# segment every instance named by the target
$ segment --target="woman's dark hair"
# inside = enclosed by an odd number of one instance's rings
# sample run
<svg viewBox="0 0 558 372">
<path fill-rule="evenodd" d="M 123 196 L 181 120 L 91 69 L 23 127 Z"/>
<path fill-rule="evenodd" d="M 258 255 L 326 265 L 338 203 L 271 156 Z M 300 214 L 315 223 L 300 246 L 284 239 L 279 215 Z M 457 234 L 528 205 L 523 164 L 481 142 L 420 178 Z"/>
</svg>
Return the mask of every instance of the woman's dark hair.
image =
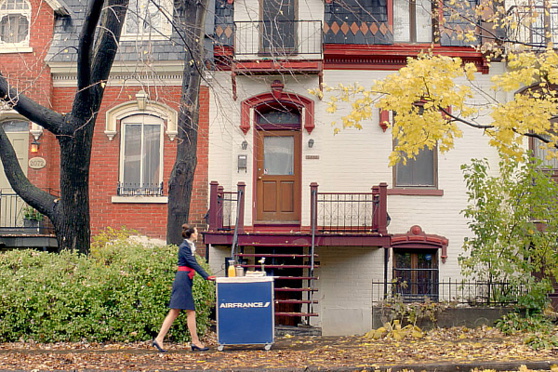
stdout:
<svg viewBox="0 0 558 372">
<path fill-rule="evenodd" d="M 196 228 L 195 226 L 191 226 L 187 224 L 183 224 L 182 227 L 182 234 L 183 238 L 188 239 L 194 233 Z"/>
</svg>

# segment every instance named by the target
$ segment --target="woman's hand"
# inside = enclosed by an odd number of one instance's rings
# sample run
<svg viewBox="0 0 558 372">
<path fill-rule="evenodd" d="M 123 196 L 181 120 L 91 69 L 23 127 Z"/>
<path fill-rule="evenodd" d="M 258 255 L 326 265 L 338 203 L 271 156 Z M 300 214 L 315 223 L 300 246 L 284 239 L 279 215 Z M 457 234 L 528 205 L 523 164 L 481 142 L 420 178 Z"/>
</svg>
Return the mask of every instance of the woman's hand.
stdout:
<svg viewBox="0 0 558 372">
<path fill-rule="evenodd" d="M 214 281 L 216 280 L 216 276 L 209 276 L 208 275 L 207 280 Z"/>
</svg>

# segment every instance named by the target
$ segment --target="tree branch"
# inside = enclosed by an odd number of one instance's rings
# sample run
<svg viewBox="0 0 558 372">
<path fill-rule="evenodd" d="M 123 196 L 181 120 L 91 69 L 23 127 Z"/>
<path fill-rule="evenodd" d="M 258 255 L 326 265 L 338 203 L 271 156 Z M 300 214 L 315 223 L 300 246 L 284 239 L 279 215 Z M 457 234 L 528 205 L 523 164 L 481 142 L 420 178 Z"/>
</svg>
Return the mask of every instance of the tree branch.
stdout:
<svg viewBox="0 0 558 372">
<path fill-rule="evenodd" d="M 88 13 L 86 14 L 84 24 L 79 37 L 79 41 L 77 65 L 77 72 L 78 92 L 77 97 L 84 94 L 87 95 L 89 91 L 87 88 L 91 85 L 91 64 L 92 62 L 91 55 L 95 38 L 95 34 L 96 28 L 103 10 L 103 6 L 104 0 L 91 0 L 91 4 L 88 8 Z"/>
<path fill-rule="evenodd" d="M 22 170 L 12 145 L 2 126 L 0 126 L 0 158 L 4 167 L 6 176 L 13 190 L 20 196 L 30 205 L 50 218 L 53 216 L 53 209 L 55 197 L 43 190 L 33 185 L 25 175 Z"/>
<path fill-rule="evenodd" d="M 39 104 L 18 91 L 14 88 L 10 87 L 5 77 L 0 72 L 0 99 L 7 103 L 16 111 L 30 120 L 56 135 L 59 133 L 64 120 L 64 116 Z"/>
<path fill-rule="evenodd" d="M 443 115 L 445 115 L 451 118 L 455 121 L 460 122 L 471 127 L 479 129 L 490 129 L 495 127 L 492 125 L 483 125 L 468 121 L 454 115 L 450 113 L 447 109 L 439 107 L 439 110 L 445 114 Z"/>
<path fill-rule="evenodd" d="M 101 83 L 107 81 L 109 77 L 112 65 L 118 50 L 118 46 L 128 7 L 129 0 L 108 0 L 108 8 L 103 14 L 98 32 L 98 36 L 95 45 L 93 57 L 92 83 Z"/>
</svg>

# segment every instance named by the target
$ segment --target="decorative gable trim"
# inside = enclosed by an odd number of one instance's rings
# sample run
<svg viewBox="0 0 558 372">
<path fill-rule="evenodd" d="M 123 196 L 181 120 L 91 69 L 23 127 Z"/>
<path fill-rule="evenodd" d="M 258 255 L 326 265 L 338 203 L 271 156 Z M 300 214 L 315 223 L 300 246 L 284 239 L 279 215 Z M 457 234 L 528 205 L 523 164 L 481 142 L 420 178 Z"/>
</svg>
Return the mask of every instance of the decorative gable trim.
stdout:
<svg viewBox="0 0 558 372">
<path fill-rule="evenodd" d="M 57 15 L 64 16 L 71 16 L 72 12 L 67 4 L 65 4 L 63 0 L 46 0 L 46 2 L 54 11 Z"/>
<path fill-rule="evenodd" d="M 255 96 L 245 100 L 241 103 L 241 121 L 240 128 L 244 134 L 247 134 L 250 129 L 254 110 L 259 106 L 266 105 L 270 105 L 282 103 L 289 103 L 302 108 L 303 117 L 302 118 L 303 126 L 309 134 L 312 132 L 315 126 L 314 121 L 314 101 L 305 97 L 292 93 L 282 92 L 279 96 L 276 88 L 273 92 L 265 93 Z"/>
</svg>

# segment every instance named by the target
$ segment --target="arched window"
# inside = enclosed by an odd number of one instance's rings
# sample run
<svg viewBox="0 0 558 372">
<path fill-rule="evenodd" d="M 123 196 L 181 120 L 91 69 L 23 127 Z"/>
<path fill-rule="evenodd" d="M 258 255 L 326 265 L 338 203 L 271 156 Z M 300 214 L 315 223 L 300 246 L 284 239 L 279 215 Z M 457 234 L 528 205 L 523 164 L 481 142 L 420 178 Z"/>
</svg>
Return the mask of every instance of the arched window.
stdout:
<svg viewBox="0 0 558 372">
<path fill-rule="evenodd" d="M 137 114 L 126 117 L 121 120 L 121 129 L 122 135 L 120 157 L 120 173 L 119 177 L 120 181 L 118 194 L 126 196 L 133 195 L 158 196 L 162 195 L 163 191 L 163 136 L 164 120 L 156 116 L 145 114 Z"/>
<path fill-rule="evenodd" d="M 30 4 L 25 0 L 5 0 L 0 3 L 0 45 L 19 46 L 29 46 L 29 40 L 31 9 Z"/>
</svg>

